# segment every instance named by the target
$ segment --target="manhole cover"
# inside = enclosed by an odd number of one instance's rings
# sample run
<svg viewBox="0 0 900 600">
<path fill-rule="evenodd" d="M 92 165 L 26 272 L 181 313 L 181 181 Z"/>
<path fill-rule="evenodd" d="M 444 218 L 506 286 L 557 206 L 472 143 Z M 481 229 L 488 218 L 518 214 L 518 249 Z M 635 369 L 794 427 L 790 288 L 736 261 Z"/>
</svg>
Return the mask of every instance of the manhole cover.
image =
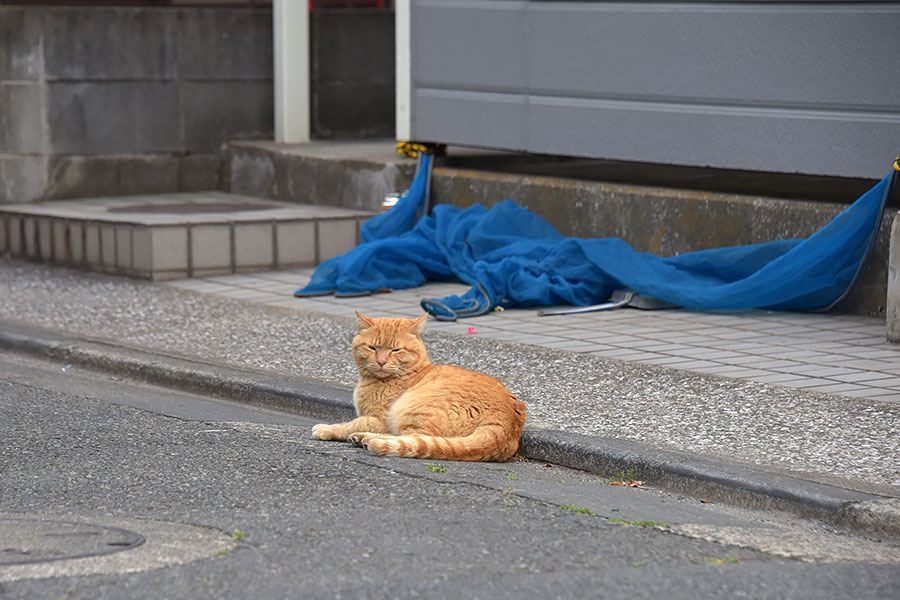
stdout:
<svg viewBox="0 0 900 600">
<path fill-rule="evenodd" d="M 210 202 L 208 203 L 192 203 L 144 204 L 114 207 L 106 210 L 111 213 L 153 213 L 176 214 L 188 214 L 234 212 L 240 212 L 275 209 L 281 207 L 276 204 L 228 202 Z"/>
<path fill-rule="evenodd" d="M 131 549 L 141 545 L 146 541 L 139 533 L 115 527 L 63 521 L 0 517 L 0 566 L 17 565 L 104 555 Z"/>
</svg>

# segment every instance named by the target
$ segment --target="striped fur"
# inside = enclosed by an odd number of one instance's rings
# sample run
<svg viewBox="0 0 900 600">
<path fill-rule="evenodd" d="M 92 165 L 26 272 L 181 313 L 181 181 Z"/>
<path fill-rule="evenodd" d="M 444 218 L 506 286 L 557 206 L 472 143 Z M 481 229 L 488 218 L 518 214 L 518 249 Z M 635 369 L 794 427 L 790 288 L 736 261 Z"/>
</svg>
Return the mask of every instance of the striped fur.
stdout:
<svg viewBox="0 0 900 600">
<path fill-rule="evenodd" d="M 313 427 L 313 436 L 318 439 L 347 441 L 380 455 L 447 460 L 478 461 L 503 461 L 515 454 L 526 417 L 526 406 L 509 392 L 502 383 L 493 377 L 454 366 L 432 364 L 421 340 L 426 314 L 416 319 L 369 318 L 357 313 L 359 330 L 353 342 L 353 354 L 360 376 L 354 395 L 358 417 L 351 422 L 328 425 L 322 424 Z"/>
</svg>

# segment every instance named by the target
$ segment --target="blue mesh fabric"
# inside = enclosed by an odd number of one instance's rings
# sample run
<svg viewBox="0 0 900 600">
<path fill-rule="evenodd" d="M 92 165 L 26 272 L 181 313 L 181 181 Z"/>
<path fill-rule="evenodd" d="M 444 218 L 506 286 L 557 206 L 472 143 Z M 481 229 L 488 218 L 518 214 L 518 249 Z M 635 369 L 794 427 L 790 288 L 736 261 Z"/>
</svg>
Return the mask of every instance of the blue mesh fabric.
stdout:
<svg viewBox="0 0 900 600">
<path fill-rule="evenodd" d="M 442 320 L 482 314 L 494 308 L 568 304 L 584 306 L 606 301 L 614 290 L 623 288 L 679 306 L 696 309 L 822 309 L 834 304 L 851 286 L 875 236 L 897 172 L 893 172 L 811 237 L 697 251 L 669 258 L 636 251 L 619 238 L 565 238 L 539 216 L 507 200 L 487 209 L 479 205 L 464 210 L 439 204 L 432 213 L 413 224 L 424 203 L 427 163 L 422 163 L 408 194 L 393 208 L 363 225 L 363 242 L 348 253 L 321 263 L 308 285 L 295 293 L 299 296 L 328 293 L 361 294 L 386 288 L 401 289 L 418 286 L 429 280 L 458 280 L 473 286 L 465 295 L 423 300 L 423 308 Z"/>
</svg>

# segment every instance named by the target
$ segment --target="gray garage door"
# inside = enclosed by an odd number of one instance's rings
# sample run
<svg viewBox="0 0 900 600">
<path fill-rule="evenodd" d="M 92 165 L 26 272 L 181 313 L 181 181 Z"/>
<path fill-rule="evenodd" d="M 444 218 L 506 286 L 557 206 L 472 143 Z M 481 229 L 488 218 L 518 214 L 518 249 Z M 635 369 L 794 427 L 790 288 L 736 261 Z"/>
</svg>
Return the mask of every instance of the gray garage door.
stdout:
<svg viewBox="0 0 900 600">
<path fill-rule="evenodd" d="M 839 3 L 731 2 L 572 2 L 504 0 L 410 0 L 411 56 L 408 127 L 411 139 L 490 148 L 656 163 L 875 178 L 885 176 L 900 148 L 900 2 Z"/>
</svg>

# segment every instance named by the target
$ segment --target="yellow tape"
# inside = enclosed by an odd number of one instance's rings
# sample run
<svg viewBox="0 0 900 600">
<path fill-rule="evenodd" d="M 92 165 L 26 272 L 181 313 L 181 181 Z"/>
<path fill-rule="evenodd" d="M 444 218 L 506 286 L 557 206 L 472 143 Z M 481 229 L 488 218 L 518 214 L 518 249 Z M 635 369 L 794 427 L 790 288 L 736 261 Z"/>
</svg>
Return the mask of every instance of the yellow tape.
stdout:
<svg viewBox="0 0 900 600">
<path fill-rule="evenodd" d="M 398 154 L 408 156 L 412 158 L 417 158 L 419 153 L 430 154 L 437 156 L 442 156 L 446 147 L 441 144 L 413 142 L 397 142 L 396 148 Z"/>
<path fill-rule="evenodd" d="M 408 156 L 412 158 L 417 158 L 419 152 L 429 154 L 433 153 L 434 148 L 425 144 L 414 142 L 398 142 L 396 148 L 397 154 Z"/>
</svg>

